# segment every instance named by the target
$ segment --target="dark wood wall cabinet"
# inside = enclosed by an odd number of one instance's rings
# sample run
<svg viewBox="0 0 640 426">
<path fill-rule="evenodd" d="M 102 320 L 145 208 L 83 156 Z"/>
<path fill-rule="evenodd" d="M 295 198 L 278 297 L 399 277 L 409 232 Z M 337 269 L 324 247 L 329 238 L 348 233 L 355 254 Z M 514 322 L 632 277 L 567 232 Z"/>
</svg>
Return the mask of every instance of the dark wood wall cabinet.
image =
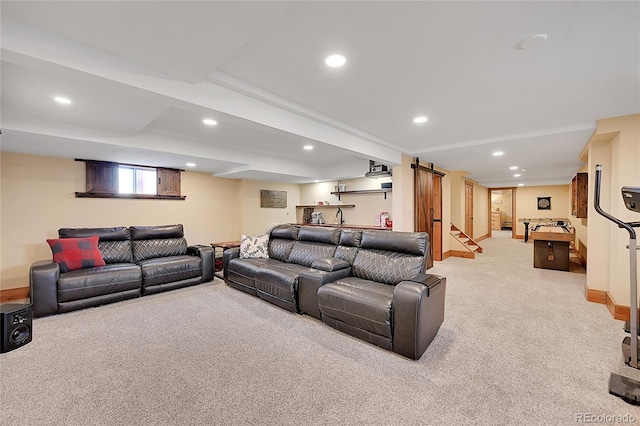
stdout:
<svg viewBox="0 0 640 426">
<path fill-rule="evenodd" d="M 571 206 L 572 216 L 579 218 L 587 218 L 588 206 L 588 174 L 582 172 L 577 174 L 572 178 L 571 187 Z"/>
<path fill-rule="evenodd" d="M 118 193 L 118 164 L 116 163 L 101 162 L 95 161 L 86 161 L 86 193 L 103 194 Z"/>
<path fill-rule="evenodd" d="M 157 168 L 158 183 L 157 194 L 161 196 L 181 196 L 181 171 L 176 169 Z"/>
<path fill-rule="evenodd" d="M 83 161 L 86 165 L 86 192 L 75 192 L 76 198 L 112 198 L 143 199 L 184 200 L 186 196 L 181 195 L 181 170 L 138 165 L 90 160 L 76 159 L 76 161 Z M 146 169 L 151 170 L 155 170 L 157 178 L 157 185 L 156 194 L 124 193 L 119 193 L 119 169 L 121 166 Z"/>
</svg>

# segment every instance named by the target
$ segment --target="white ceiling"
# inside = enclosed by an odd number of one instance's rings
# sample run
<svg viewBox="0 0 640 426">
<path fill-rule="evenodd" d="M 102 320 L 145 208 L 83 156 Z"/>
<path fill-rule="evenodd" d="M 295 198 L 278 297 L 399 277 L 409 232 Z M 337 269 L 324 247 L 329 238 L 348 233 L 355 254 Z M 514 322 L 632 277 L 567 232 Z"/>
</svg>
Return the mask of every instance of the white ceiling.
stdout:
<svg viewBox="0 0 640 426">
<path fill-rule="evenodd" d="M 595 120 L 640 112 L 640 2 L 410 2 L 395 1 L 313 2 L 161 1 L 1 2 L 1 102 L 2 150 L 183 168 L 186 162 L 196 162 L 196 169 L 224 177 L 300 183 L 363 176 L 371 159 L 391 166 L 399 164 L 403 154 L 452 171 L 465 171 L 482 185 L 489 187 L 566 184 L 581 165 L 577 158 L 595 127 Z M 341 69 L 327 69 L 323 59 L 331 53 L 345 54 L 348 63 Z M 519 50 L 520 41 L 540 33 L 548 34 L 547 42 Z M 61 107 L 51 99 L 59 94 L 71 98 L 74 104 Z M 422 114 L 430 117 L 426 124 L 413 125 L 412 117 Z M 526 170 L 518 179 L 508 167 L 515 165 Z M 202 125 L 203 117 L 219 121 L 215 128 Z M 494 150 L 504 151 L 504 157 L 492 157 Z"/>
</svg>

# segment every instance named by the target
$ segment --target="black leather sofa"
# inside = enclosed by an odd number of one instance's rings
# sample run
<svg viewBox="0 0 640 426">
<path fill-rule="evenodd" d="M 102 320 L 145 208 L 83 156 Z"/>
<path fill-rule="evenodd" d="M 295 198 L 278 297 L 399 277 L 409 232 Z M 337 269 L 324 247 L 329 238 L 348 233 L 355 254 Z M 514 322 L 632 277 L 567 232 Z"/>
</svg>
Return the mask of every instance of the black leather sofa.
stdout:
<svg viewBox="0 0 640 426">
<path fill-rule="evenodd" d="M 182 225 L 170 225 L 166 226 L 142 226 L 103 228 L 60 228 L 59 238 L 83 238 L 98 235 L 98 247 L 106 265 L 61 273 L 58 263 L 52 260 L 35 262 L 30 269 L 30 292 L 34 315 L 37 317 L 81 309 L 214 280 L 213 271 L 214 253 L 210 246 L 188 246 L 184 234 Z"/>
<path fill-rule="evenodd" d="M 270 231 L 268 247 L 269 258 L 240 258 L 240 249 L 225 250 L 223 264 L 225 281 L 230 286 L 256 296 L 290 311 L 310 315 L 339 330 L 412 359 L 419 359 L 436 335 L 444 319 L 446 278 L 425 273 L 429 244 L 428 233 L 418 233 L 309 226 L 281 225 Z"/>
</svg>

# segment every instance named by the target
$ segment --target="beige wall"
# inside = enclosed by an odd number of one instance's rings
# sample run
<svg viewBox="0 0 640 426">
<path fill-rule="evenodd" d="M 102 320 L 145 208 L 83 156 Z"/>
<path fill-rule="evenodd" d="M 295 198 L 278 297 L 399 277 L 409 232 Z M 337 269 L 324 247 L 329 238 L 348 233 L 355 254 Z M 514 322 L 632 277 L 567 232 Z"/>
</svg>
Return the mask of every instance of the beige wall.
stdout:
<svg viewBox="0 0 640 426">
<path fill-rule="evenodd" d="M 450 233 L 450 225 L 452 222 L 452 202 L 451 177 L 449 173 L 443 169 L 437 169 L 446 174 L 442 179 L 442 233 L 443 231 L 442 240 L 442 251 L 443 255 L 451 250 Z"/>
<path fill-rule="evenodd" d="M 587 241 L 588 253 L 587 284 L 589 288 L 607 291 L 617 304 L 629 306 L 629 253 L 626 247 L 629 237 L 628 233 L 595 212 L 593 198 L 595 183 L 595 166 L 600 163 L 603 167 L 600 204 L 605 211 L 626 222 L 639 220 L 638 213 L 629 211 L 624 205 L 620 191 L 621 186 L 640 186 L 640 114 L 634 115 L 598 120 L 596 129 L 586 146 L 581 159 L 588 161 L 588 170 L 589 202 L 588 219 L 584 221 L 587 226 Z"/>
<path fill-rule="evenodd" d="M 451 211 L 450 215 L 451 219 L 451 223 L 464 232 L 465 224 L 465 217 L 464 219 L 465 211 L 465 196 L 464 177 L 467 172 L 454 171 L 447 174 L 450 184 L 450 205 Z"/>
<path fill-rule="evenodd" d="M 393 223 L 393 230 L 398 231 L 412 232 L 415 230 L 414 209 L 414 170 L 410 167 L 415 158 L 404 155 L 402 157 L 402 164 L 393 168 L 394 184 L 395 188 L 393 194 L 393 199 L 392 204 L 394 215 L 392 215 Z"/>
<path fill-rule="evenodd" d="M 473 181 L 474 186 L 473 203 L 473 234 L 472 238 L 476 239 L 488 235 L 489 231 L 489 192 L 487 188 Z"/>
<path fill-rule="evenodd" d="M 517 188 L 516 195 L 516 217 L 514 223 L 516 227 L 516 235 L 524 237 L 524 224 L 517 219 L 526 218 L 571 218 L 570 211 L 570 185 L 555 185 L 553 186 L 543 186 L 521 187 Z M 551 196 L 551 210 L 537 210 L 537 204 L 538 197 L 546 197 Z M 535 225 L 531 224 L 530 229 Z"/>
<path fill-rule="evenodd" d="M 263 234 L 266 230 L 275 225 L 285 223 L 296 223 L 296 206 L 300 204 L 300 185 L 296 184 L 292 184 L 247 180 L 241 180 L 239 184 L 240 202 L 234 206 L 229 206 L 233 213 L 240 218 L 240 231 L 242 234 L 253 235 Z M 287 208 L 279 208 L 261 207 L 260 198 L 261 190 L 274 190 L 287 192 Z M 235 239 L 239 239 L 239 235 Z"/>
<path fill-rule="evenodd" d="M 447 224 L 451 223 L 464 232 L 465 232 L 465 209 L 466 201 L 465 193 L 467 181 L 473 183 L 473 234 L 471 237 L 475 239 L 487 235 L 489 231 L 489 197 L 487 188 L 470 179 L 466 178 L 467 172 L 458 171 L 452 172 L 445 172 L 448 179 L 449 199 L 449 222 L 443 222 Z M 448 227 L 444 236 L 448 238 Z"/>
<path fill-rule="evenodd" d="M 299 204 L 299 185 L 256 181 L 214 178 L 208 173 L 186 171 L 182 173 L 182 194 L 187 196 L 185 201 L 157 200 L 75 198 L 74 193 L 85 191 L 85 164 L 69 159 L 2 152 L 1 159 L 1 174 L 0 221 L 2 240 L 0 246 L 0 288 L 5 289 L 28 286 L 28 273 L 30 265 L 37 260 L 50 259 L 52 255 L 45 239 L 57 237 L 57 230 L 62 227 L 93 227 L 172 224 L 179 223 L 184 225 L 185 235 L 189 244 L 208 244 L 212 242 L 239 239 L 241 234 L 262 234 L 270 225 L 295 221 L 295 206 Z M 286 209 L 260 207 L 260 189 L 287 191 L 288 204 Z"/>
</svg>

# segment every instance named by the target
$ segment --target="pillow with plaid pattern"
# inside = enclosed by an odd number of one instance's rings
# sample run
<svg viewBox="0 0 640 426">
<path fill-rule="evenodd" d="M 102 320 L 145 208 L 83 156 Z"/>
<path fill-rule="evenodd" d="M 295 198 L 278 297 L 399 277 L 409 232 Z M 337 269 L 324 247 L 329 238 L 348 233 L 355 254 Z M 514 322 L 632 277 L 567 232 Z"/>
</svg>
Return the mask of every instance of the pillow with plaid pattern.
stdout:
<svg viewBox="0 0 640 426">
<path fill-rule="evenodd" d="M 105 265 L 102 255 L 98 247 L 99 236 L 91 236 L 93 237 L 80 238 L 46 239 L 52 251 L 53 260 L 59 264 L 60 268 L 60 272 L 65 272 Z"/>
<path fill-rule="evenodd" d="M 269 235 L 264 233 L 264 235 L 254 236 L 241 235 L 240 254 L 240 258 L 269 258 L 268 251 L 268 247 Z"/>
</svg>

